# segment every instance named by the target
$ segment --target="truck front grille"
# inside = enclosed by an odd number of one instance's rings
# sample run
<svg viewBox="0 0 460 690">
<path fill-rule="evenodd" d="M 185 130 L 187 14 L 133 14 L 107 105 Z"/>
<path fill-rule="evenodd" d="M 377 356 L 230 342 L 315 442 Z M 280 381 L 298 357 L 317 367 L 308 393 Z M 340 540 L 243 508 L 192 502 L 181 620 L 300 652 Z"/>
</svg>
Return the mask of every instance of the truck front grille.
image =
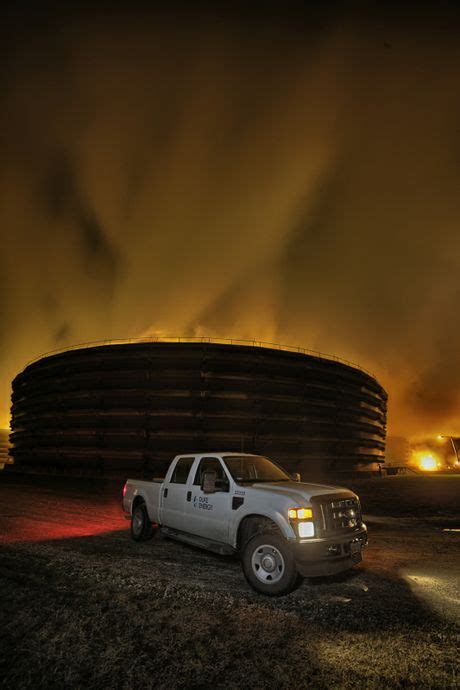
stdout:
<svg viewBox="0 0 460 690">
<path fill-rule="evenodd" d="M 329 534 L 334 533 L 339 534 L 358 529 L 362 524 L 362 516 L 360 503 L 358 498 L 351 494 L 333 494 L 329 495 L 313 497 L 312 501 L 315 511 L 316 520 L 321 532 Z"/>
</svg>

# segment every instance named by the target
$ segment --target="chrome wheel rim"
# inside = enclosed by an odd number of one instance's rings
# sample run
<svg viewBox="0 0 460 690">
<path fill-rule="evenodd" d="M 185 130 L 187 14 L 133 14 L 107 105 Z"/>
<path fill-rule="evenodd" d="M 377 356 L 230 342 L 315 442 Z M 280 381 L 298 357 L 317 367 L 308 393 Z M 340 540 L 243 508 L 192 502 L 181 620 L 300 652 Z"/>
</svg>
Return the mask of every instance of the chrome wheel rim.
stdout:
<svg viewBox="0 0 460 690">
<path fill-rule="evenodd" d="M 265 544 L 256 548 L 252 555 L 251 563 L 253 572 L 258 580 L 266 584 L 273 584 L 279 581 L 283 576 L 285 569 L 284 559 L 280 551 L 272 545 Z"/>
</svg>

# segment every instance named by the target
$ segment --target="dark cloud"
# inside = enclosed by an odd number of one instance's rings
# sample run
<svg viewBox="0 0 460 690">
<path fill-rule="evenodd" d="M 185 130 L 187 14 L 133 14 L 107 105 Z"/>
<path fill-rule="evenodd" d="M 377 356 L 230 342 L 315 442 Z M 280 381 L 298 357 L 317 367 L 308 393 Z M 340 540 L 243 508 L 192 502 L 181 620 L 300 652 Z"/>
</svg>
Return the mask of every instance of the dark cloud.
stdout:
<svg viewBox="0 0 460 690">
<path fill-rule="evenodd" d="M 88 212 L 82 212 L 79 216 L 77 226 L 81 234 L 86 271 L 96 273 L 96 277 L 102 282 L 112 291 L 116 279 L 119 265 L 119 259 L 116 251 L 108 240 L 95 216 Z"/>
<path fill-rule="evenodd" d="M 63 322 L 55 332 L 53 338 L 56 346 L 60 346 L 64 345 L 68 343 L 72 333 L 72 329 L 70 324 L 67 322 Z"/>
<path fill-rule="evenodd" d="M 47 214 L 53 224 L 46 230 L 51 237 L 53 231 L 58 234 L 67 223 L 73 228 L 80 238 L 82 270 L 89 275 L 95 276 L 110 294 L 113 290 L 120 266 L 120 258 L 117 251 L 105 234 L 101 225 L 79 189 L 77 175 L 69 155 L 60 153 L 53 159 L 49 170 L 45 175 L 42 197 L 46 205 Z"/>
<path fill-rule="evenodd" d="M 69 156 L 61 152 L 52 160 L 48 171 L 44 174 L 43 189 L 38 192 L 39 197 L 41 197 L 46 205 L 47 214 L 53 219 L 62 219 L 66 214 L 70 215 L 80 206 L 72 166 Z"/>
</svg>

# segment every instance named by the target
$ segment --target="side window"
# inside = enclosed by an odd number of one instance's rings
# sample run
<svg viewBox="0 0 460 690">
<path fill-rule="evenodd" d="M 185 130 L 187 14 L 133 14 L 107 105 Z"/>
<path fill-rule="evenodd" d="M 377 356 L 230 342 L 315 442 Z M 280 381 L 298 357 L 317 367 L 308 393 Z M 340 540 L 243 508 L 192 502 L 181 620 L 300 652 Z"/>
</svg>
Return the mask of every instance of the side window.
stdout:
<svg viewBox="0 0 460 690">
<path fill-rule="evenodd" d="M 199 464 L 195 475 L 194 484 L 200 486 L 202 485 L 204 471 L 212 471 L 216 472 L 216 487 L 220 482 L 220 490 L 229 491 L 229 484 L 227 475 L 226 475 L 221 463 L 217 458 L 202 458 Z"/>
<path fill-rule="evenodd" d="M 180 484 L 186 484 L 189 473 L 194 461 L 195 457 L 183 457 L 178 460 L 174 469 L 170 482 Z"/>
</svg>

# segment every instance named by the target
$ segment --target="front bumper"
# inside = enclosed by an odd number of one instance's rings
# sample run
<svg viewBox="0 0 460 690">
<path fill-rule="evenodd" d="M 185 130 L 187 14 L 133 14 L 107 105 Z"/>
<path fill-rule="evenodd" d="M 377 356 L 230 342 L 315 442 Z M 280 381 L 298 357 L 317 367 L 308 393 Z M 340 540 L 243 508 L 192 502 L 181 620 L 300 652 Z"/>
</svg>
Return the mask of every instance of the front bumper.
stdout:
<svg viewBox="0 0 460 690">
<path fill-rule="evenodd" d="M 323 576 L 336 574 L 348 570 L 362 560 L 362 551 L 368 541 L 366 525 L 363 525 L 357 529 L 347 534 L 342 534 L 313 540 L 309 542 L 305 541 L 294 544 L 293 549 L 296 561 L 298 572 L 305 577 Z"/>
</svg>

